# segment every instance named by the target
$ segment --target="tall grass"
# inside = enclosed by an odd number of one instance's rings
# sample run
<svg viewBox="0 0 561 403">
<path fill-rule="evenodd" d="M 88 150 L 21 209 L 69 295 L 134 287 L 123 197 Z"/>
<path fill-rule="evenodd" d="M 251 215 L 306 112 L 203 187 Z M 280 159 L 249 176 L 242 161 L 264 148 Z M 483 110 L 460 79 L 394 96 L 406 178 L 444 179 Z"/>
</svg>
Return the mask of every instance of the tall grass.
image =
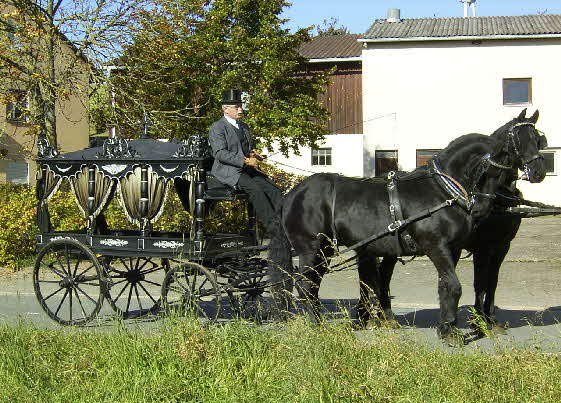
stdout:
<svg viewBox="0 0 561 403">
<path fill-rule="evenodd" d="M 281 327 L 254 327 L 239 322 L 203 328 L 195 321 L 166 320 L 157 332 L 150 334 L 126 330 L 118 325 L 114 332 L 94 332 L 81 329 L 61 330 L 40 330 L 24 325 L 18 327 L 0 326 L 0 400 L 7 402 L 138 402 L 151 401 L 174 402 L 184 401 L 203 402 L 418 402 L 468 402 L 472 401 L 521 402 L 561 401 L 561 359 L 557 356 L 547 356 L 538 352 L 509 349 L 497 354 L 456 350 L 454 354 L 427 348 L 425 344 L 405 339 L 392 331 L 374 330 L 369 341 L 360 340 L 351 328 L 341 325 L 311 327 L 299 319 Z"/>
</svg>

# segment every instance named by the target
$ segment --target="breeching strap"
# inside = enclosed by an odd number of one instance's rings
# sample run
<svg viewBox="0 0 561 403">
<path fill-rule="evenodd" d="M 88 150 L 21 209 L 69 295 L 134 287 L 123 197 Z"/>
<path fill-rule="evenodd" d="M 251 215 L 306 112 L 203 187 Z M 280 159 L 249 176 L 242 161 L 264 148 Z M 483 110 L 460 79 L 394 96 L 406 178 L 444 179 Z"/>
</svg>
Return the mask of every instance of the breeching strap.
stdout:
<svg viewBox="0 0 561 403">
<path fill-rule="evenodd" d="M 457 198 L 447 200 L 429 209 L 426 209 L 403 220 L 399 220 L 392 223 L 383 231 L 375 234 L 356 243 L 340 252 L 342 254 L 351 251 L 371 242 L 393 233 L 402 227 L 430 216 L 441 209 L 452 206 L 459 199 Z"/>
</svg>

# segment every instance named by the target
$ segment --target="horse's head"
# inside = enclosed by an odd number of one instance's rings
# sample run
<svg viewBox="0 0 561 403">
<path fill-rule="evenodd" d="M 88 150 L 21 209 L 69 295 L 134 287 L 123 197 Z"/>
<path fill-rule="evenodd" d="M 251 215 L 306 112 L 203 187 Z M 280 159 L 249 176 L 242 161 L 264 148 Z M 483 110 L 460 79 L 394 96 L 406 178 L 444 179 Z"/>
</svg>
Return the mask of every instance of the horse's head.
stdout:
<svg viewBox="0 0 561 403">
<path fill-rule="evenodd" d="M 506 170 L 512 170 L 515 178 L 518 170 L 524 171 L 521 179 L 528 180 L 532 183 L 539 183 L 545 178 L 546 172 L 544 157 L 539 151 L 547 147 L 547 138 L 534 127 L 539 117 L 538 109 L 530 118 L 526 118 L 526 108 L 517 117 L 493 133 L 492 136 L 498 143 L 489 158 L 490 165 L 496 168 Z"/>
</svg>

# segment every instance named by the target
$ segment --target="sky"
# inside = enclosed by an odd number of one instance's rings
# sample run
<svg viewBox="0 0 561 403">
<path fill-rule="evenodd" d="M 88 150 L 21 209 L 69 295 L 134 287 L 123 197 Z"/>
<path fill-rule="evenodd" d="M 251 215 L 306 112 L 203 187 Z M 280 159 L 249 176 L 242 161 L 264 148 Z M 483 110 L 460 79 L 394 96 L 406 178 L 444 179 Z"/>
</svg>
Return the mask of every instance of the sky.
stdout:
<svg viewBox="0 0 561 403">
<path fill-rule="evenodd" d="M 400 8 L 402 18 L 453 17 L 463 17 L 463 4 L 456 0 L 391 0 L 387 1 L 373 0 L 289 0 L 293 5 L 284 11 L 282 17 L 290 20 L 286 26 L 292 30 L 313 25 L 322 25 L 324 20 L 329 20 L 333 17 L 338 18 L 338 25 L 347 27 L 350 33 L 364 33 L 376 19 L 386 18 L 388 8 Z M 525 15 L 542 13 L 553 14 L 561 14 L 561 0 L 475 0 L 476 16 L 506 16 Z"/>
</svg>

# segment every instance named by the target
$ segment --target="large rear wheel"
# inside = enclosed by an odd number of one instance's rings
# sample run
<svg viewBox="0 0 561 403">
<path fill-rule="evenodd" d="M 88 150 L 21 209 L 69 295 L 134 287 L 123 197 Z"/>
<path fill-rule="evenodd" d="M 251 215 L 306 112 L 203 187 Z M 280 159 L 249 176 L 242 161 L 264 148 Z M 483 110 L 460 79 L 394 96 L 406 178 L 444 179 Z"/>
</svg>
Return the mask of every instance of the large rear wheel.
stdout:
<svg viewBox="0 0 561 403">
<path fill-rule="evenodd" d="M 90 321 L 97 315 L 101 308 L 106 284 L 101 266 L 97 258 L 89 248 L 80 242 L 70 238 L 68 239 L 58 239 L 47 244 L 39 251 L 34 269 L 33 278 L 35 294 L 43 310 L 54 320 L 63 325 L 82 325 Z"/>
<path fill-rule="evenodd" d="M 180 316 L 191 315 L 211 322 L 217 320 L 221 311 L 222 299 L 221 290 L 216 281 L 216 276 L 203 266 L 192 262 L 186 262 L 178 265 L 167 272 L 162 287 L 162 304 L 167 314 Z"/>
</svg>

